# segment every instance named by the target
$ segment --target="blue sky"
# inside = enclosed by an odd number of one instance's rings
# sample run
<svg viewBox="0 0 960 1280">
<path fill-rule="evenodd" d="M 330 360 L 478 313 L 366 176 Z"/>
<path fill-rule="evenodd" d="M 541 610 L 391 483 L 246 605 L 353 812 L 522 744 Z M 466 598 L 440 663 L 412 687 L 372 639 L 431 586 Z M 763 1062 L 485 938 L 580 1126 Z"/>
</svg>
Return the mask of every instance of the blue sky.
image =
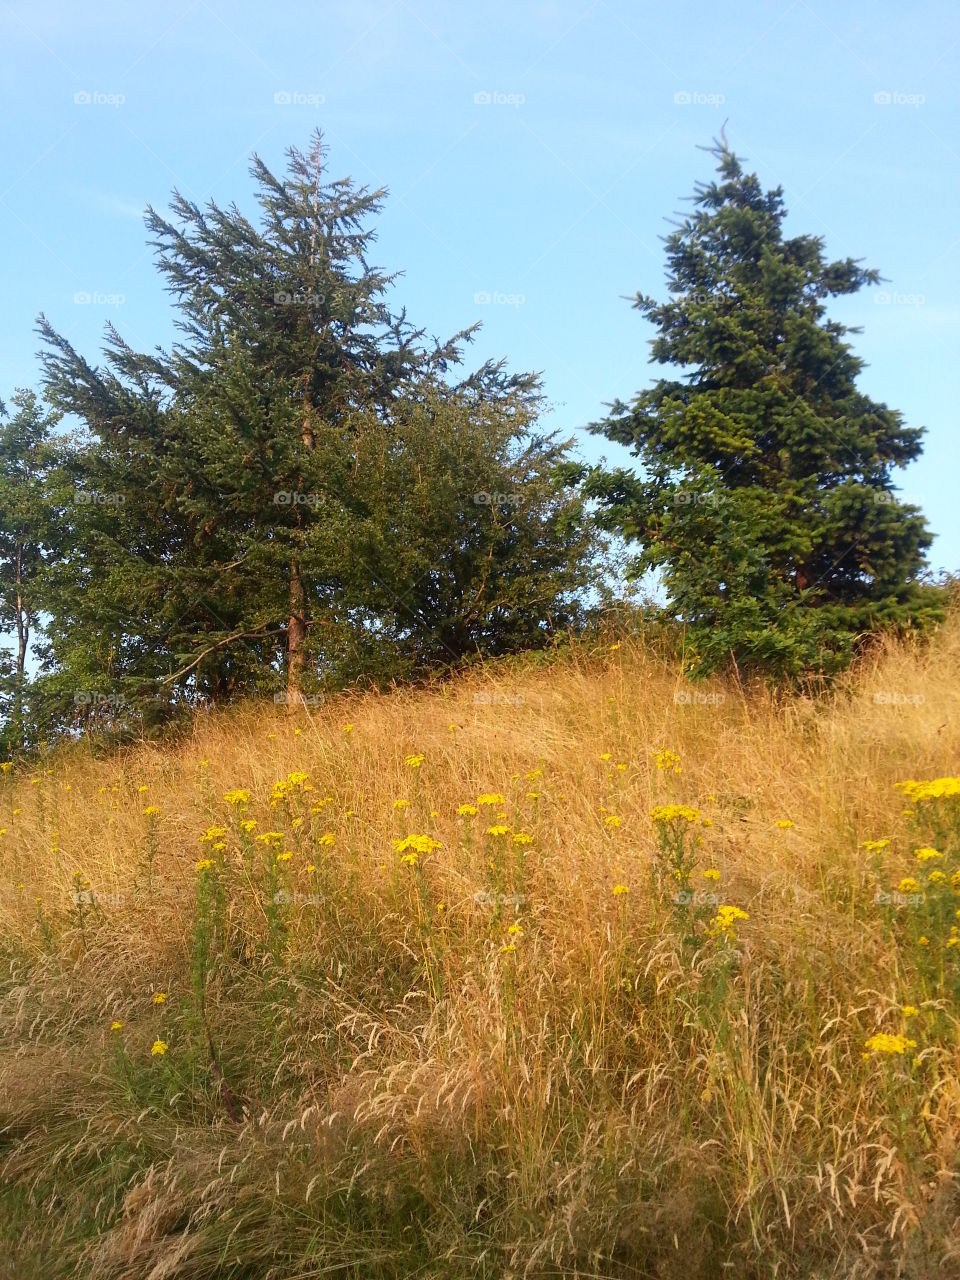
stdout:
<svg viewBox="0 0 960 1280">
<path fill-rule="evenodd" d="M 405 272 L 393 296 L 427 332 L 442 336 L 482 319 L 471 362 L 505 355 L 513 368 L 542 371 L 551 427 L 578 435 L 586 457 L 619 452 L 580 431 L 615 397 L 627 398 L 655 377 L 646 346 L 653 332 L 624 299 L 639 290 L 662 295 L 665 221 L 712 168 L 705 146 L 726 118 L 729 142 L 768 186 L 784 185 L 790 233 L 821 233 L 832 256 L 860 256 L 889 282 L 833 305 L 834 316 L 864 329 L 855 346 L 867 362 L 862 388 L 928 428 L 923 458 L 897 479 L 905 494 L 922 505 L 937 536 L 930 560 L 934 568 L 960 568 L 956 418 L 960 274 L 958 270 L 958 19 L 952 3 L 818 2 L 629 4 L 624 0 L 549 0 L 467 6 L 405 0 L 357 0 L 263 6 L 245 2 L 53 3 L 0 0 L 2 144 L 0 156 L 0 218 L 5 304 L 0 315 L 0 395 L 38 380 L 34 319 L 41 310 L 89 359 L 97 356 L 106 319 L 141 349 L 172 340 L 172 314 L 147 246 L 140 213 L 148 201 L 163 210 L 172 186 L 201 203 L 211 198 L 252 212 L 248 160 L 254 149 L 276 171 L 289 144 L 305 146 L 318 123 L 328 136 L 331 173 L 391 190 L 379 227 L 376 265 Z"/>
</svg>

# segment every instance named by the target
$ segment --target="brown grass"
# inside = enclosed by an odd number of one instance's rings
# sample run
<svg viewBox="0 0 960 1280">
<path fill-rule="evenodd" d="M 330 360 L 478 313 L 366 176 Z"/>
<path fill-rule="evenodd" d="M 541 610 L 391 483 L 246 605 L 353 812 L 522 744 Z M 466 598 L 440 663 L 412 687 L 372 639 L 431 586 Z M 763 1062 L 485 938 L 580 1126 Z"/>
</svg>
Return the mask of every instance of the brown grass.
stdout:
<svg viewBox="0 0 960 1280">
<path fill-rule="evenodd" d="M 960 619 L 952 617 L 927 648 L 889 642 L 826 699 L 780 696 L 723 682 L 694 687 L 637 640 L 611 651 L 576 648 L 549 663 L 500 664 L 434 689 L 340 699 L 289 716 L 257 705 L 201 717 L 178 745 L 143 744 L 104 759 L 77 747 L 0 782 L 0 1162 L 0 1276 L 182 1277 L 345 1276 L 929 1277 L 960 1274 L 957 1177 L 960 1106 L 955 955 L 938 935 L 922 953 L 906 914 L 880 911 L 873 895 L 916 869 L 912 848 L 943 838 L 950 869 L 960 863 L 957 833 L 924 831 L 893 784 L 956 773 L 960 738 Z M 710 936 L 711 908 L 691 927 L 671 903 L 649 810 L 668 801 L 700 809 L 693 885 L 749 912 L 730 942 Z M 280 886 L 295 899 L 273 918 L 264 865 L 248 861 L 226 790 L 250 789 L 245 815 L 285 835 Z M 211 854 L 198 837 L 217 824 L 229 828 L 221 858 L 222 909 L 200 947 L 197 859 Z M 902 1030 L 906 1003 L 918 1006 L 912 1055 L 862 1060 L 867 1036 Z M 509 836 L 498 880 L 489 865 L 498 838 L 483 834 L 502 812 L 510 829 L 532 835 L 521 866 Z M 430 833 L 443 847 L 403 867 L 391 840 L 409 832 Z M 306 771 L 314 790 L 272 810 L 270 786 L 293 770 Z M 508 802 L 462 818 L 456 809 L 484 792 L 503 792 Z M 652 752 L 666 746 L 682 758 L 681 774 L 657 769 Z M 225 1080 L 213 1066 L 197 993 L 203 986 L 205 1019 Z M 859 846 L 883 836 L 892 846 L 877 859 Z M 76 871 L 96 901 L 74 903 Z M 506 895 L 499 913 L 477 893 Z"/>
</svg>

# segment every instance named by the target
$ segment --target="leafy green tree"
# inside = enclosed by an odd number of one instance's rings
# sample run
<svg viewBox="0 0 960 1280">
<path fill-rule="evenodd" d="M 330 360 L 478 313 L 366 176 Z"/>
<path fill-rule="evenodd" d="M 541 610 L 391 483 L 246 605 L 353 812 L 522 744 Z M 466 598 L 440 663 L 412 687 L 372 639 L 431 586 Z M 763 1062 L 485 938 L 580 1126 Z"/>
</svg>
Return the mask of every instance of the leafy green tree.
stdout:
<svg viewBox="0 0 960 1280">
<path fill-rule="evenodd" d="M 14 642 L 13 652 L 0 671 L 0 692 L 8 725 L 6 736 L 11 747 L 23 750 L 27 736 L 27 664 L 43 610 L 48 607 L 50 568 L 60 538 L 56 497 L 49 480 L 57 465 L 58 451 L 54 433 L 59 417 L 45 408 L 31 390 L 18 390 L 11 398 L 12 416 L 0 402 L 0 636 L 10 635 Z"/>
<path fill-rule="evenodd" d="M 557 478 L 568 458 L 569 446 L 536 429 L 536 405 L 523 395 L 488 397 L 470 390 L 452 390 L 433 380 L 393 406 L 389 422 L 357 433 L 356 469 L 364 507 L 373 513 L 362 550 L 376 615 L 375 625 L 365 629 L 366 642 L 406 673 L 462 660 L 470 655 L 498 655 L 542 647 L 559 632 L 582 627 L 588 594 L 604 580 L 603 548 L 580 495 L 563 486 Z"/>
<path fill-rule="evenodd" d="M 878 283 L 879 274 L 853 260 L 828 261 L 819 236 L 783 236 L 785 212 L 781 188 L 764 192 L 756 175 L 746 173 L 723 139 L 711 146 L 720 178 L 696 187 L 693 212 L 665 239 L 670 297 L 663 303 L 638 293 L 634 305 L 656 328 L 651 359 L 678 369 L 626 403 L 615 402 L 606 418 L 589 428 L 633 449 L 641 472 L 593 470 L 587 490 L 602 500 L 604 525 L 642 544 L 632 566 L 636 576 L 658 570 L 673 613 L 684 624 L 694 667 L 701 675 L 733 657 L 739 666 L 785 675 L 836 670 L 848 661 L 859 639 L 878 627 L 928 623 L 938 611 L 919 581 L 930 537 L 919 509 L 897 501 L 890 473 L 919 456 L 922 429 L 905 426 L 901 414 L 867 397 L 855 384 L 863 366 L 844 335 L 856 331 L 826 317 L 826 300 Z"/>
<path fill-rule="evenodd" d="M 538 395 L 537 380 L 489 362 L 458 383 L 452 378 L 472 329 L 444 342 L 429 341 L 385 304 L 392 279 L 369 264 L 375 218 L 385 193 L 327 179 L 323 141 L 318 134 L 308 155 L 292 148 L 286 175 L 278 179 L 255 157 L 252 170 L 262 215 L 256 227 L 234 206 L 201 208 L 174 194 L 172 222 L 147 210 L 160 270 L 175 301 L 181 338 L 169 353 L 139 354 L 108 328 L 103 367 L 92 367 L 41 317 L 47 393 L 59 410 L 78 416 L 84 429 L 72 459 L 75 486 L 88 500 L 76 520 L 77 566 L 66 578 L 52 635 L 53 667 L 95 672 L 139 709 L 284 686 L 293 701 L 323 682 L 353 678 L 391 656 L 401 666 L 440 651 L 454 656 L 489 639 L 490 624 L 461 627 L 455 645 L 449 635 L 453 604 L 425 607 L 426 553 L 435 567 L 454 562 L 456 547 L 436 540 L 427 549 L 424 530 L 456 540 L 486 427 L 487 479 L 509 458 L 514 476 L 520 469 L 517 437 L 531 425 Z M 472 453 L 447 436 L 443 465 L 461 467 L 431 486 L 432 516 L 398 541 L 410 492 L 439 457 L 428 433 L 431 412 L 437 423 L 469 426 Z M 538 600 L 538 620 L 504 622 L 504 602 L 487 611 L 505 631 L 542 633 L 545 618 L 574 616 L 567 592 L 578 574 L 556 577 L 563 601 Z M 504 549 L 512 536 L 519 561 L 523 539 L 583 510 L 571 494 L 539 523 L 529 512 L 498 537 Z M 527 459 L 540 486 L 558 448 L 531 441 Z M 561 555 L 571 562 L 588 541 L 581 528 Z M 555 568 L 550 551 L 529 545 L 529 553 Z M 443 516 L 438 508 L 453 492 L 457 506 Z M 491 514 L 472 507 L 476 530 Z M 504 583 L 489 567 L 481 583 Z M 456 589 L 477 591 L 472 579 Z"/>
</svg>

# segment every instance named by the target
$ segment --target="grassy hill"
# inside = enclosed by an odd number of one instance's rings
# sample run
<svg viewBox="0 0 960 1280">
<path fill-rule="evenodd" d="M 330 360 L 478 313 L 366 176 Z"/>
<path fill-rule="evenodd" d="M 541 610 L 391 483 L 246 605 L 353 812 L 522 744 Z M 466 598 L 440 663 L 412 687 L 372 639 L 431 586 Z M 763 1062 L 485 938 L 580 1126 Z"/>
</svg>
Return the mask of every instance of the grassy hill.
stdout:
<svg viewBox="0 0 960 1280">
<path fill-rule="evenodd" d="M 926 650 L 888 644 L 824 700 L 684 682 L 677 668 L 637 641 L 482 670 L 433 689 L 340 699 L 293 713 L 255 706 L 203 716 L 177 745 L 144 744 L 106 758 L 76 747 L 0 779 L 0 1276 L 109 1280 L 334 1277 L 930 1277 L 960 1273 L 960 1041 L 958 1037 L 960 865 L 960 783 L 898 789 L 897 784 L 960 774 L 960 618 L 953 615 Z"/>
</svg>

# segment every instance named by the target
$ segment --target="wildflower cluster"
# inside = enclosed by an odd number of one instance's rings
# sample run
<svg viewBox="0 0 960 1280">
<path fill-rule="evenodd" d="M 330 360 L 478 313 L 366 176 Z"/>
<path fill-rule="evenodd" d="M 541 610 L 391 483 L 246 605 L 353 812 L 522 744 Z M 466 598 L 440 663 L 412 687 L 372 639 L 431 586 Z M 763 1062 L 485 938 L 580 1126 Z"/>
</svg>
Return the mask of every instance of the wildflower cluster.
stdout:
<svg viewBox="0 0 960 1280">
<path fill-rule="evenodd" d="M 680 774 L 682 771 L 680 756 L 665 747 L 654 752 L 654 758 L 657 769 L 663 771 L 671 771 L 675 774 Z"/>
</svg>

